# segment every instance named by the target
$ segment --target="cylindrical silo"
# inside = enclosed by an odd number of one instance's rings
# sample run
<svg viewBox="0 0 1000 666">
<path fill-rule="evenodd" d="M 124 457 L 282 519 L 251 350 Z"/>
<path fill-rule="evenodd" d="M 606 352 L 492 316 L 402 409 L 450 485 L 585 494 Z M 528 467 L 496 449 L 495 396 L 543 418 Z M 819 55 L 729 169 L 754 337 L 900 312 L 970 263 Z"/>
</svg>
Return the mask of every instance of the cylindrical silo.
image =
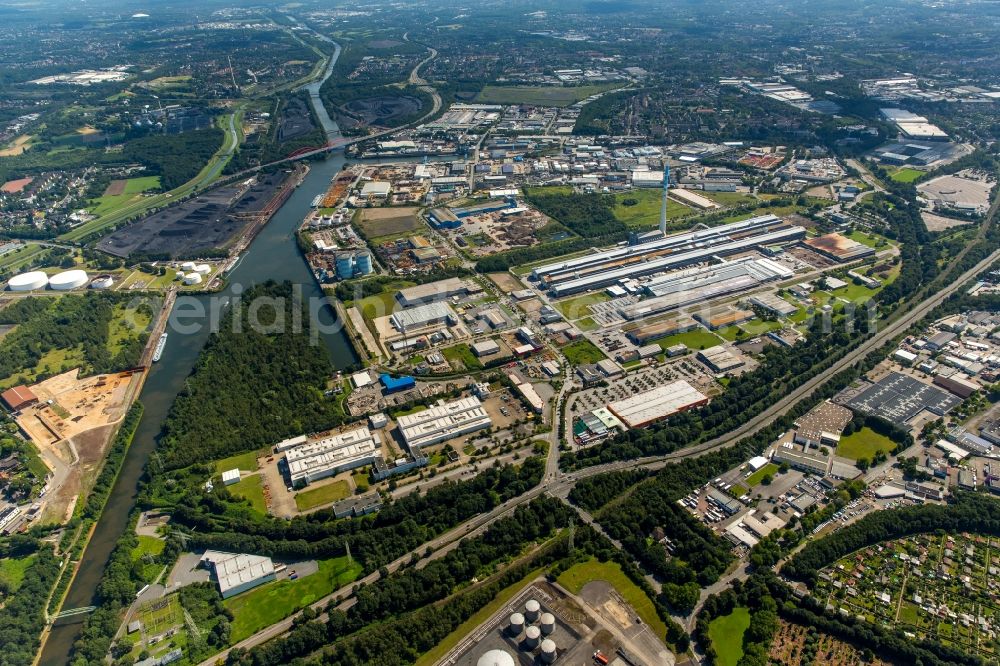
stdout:
<svg viewBox="0 0 1000 666">
<path fill-rule="evenodd" d="M 548 636 L 555 630 L 555 617 L 550 613 L 543 613 L 540 618 L 540 627 L 542 634 Z"/>
<path fill-rule="evenodd" d="M 356 253 L 355 260 L 355 264 L 356 272 L 361 275 L 367 275 L 373 273 L 373 268 L 372 259 L 370 253 L 366 251 Z"/>
<path fill-rule="evenodd" d="M 44 288 L 49 282 L 49 278 L 44 272 L 38 271 L 32 271 L 17 275 L 11 278 L 8 283 L 8 289 L 13 292 L 20 292 L 31 291 Z"/>
<path fill-rule="evenodd" d="M 523 615 L 515 612 L 510 616 L 508 629 L 510 636 L 516 637 L 520 635 L 524 629 L 525 623 L 525 619 Z"/>
<path fill-rule="evenodd" d="M 89 280 L 86 271 L 75 269 L 62 272 L 54 276 L 49 279 L 49 287 L 54 290 L 61 291 L 66 291 L 78 288 L 84 286 Z"/>
<path fill-rule="evenodd" d="M 540 605 L 538 601 L 534 599 L 530 599 L 525 606 L 525 618 L 529 623 L 533 623 L 538 620 L 540 612 Z"/>
<path fill-rule="evenodd" d="M 481 656 L 477 663 L 477 666 L 515 666 L 515 662 L 512 656 L 504 650 L 495 649 L 487 652 Z"/>
<path fill-rule="evenodd" d="M 541 658 L 544 663 L 551 664 L 556 660 L 557 652 L 556 645 L 554 641 L 550 639 L 546 639 L 541 642 Z"/>
<path fill-rule="evenodd" d="M 341 279 L 350 279 L 354 273 L 354 258 L 352 254 L 345 252 L 336 256 L 335 265 L 337 277 Z"/>
<path fill-rule="evenodd" d="M 525 636 L 525 646 L 529 651 L 537 648 L 541 640 L 541 632 L 539 628 L 535 626 L 530 626 L 526 629 Z"/>
</svg>

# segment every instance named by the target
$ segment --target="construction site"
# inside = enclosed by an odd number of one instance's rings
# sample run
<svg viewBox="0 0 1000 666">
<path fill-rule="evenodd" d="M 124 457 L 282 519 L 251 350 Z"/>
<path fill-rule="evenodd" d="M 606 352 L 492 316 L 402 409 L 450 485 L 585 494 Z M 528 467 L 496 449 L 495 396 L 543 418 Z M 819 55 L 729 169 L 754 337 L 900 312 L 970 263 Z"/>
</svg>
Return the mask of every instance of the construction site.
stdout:
<svg viewBox="0 0 1000 666">
<path fill-rule="evenodd" d="M 469 255 L 477 258 L 520 247 L 530 247 L 546 241 L 570 236 L 567 231 L 544 214 L 525 203 L 517 202 L 512 206 L 506 206 L 499 210 L 488 209 L 481 213 L 469 215 L 461 218 L 461 226 L 454 228 L 442 226 L 440 230 Z M 544 238 L 543 230 L 553 231 Z"/>
</svg>

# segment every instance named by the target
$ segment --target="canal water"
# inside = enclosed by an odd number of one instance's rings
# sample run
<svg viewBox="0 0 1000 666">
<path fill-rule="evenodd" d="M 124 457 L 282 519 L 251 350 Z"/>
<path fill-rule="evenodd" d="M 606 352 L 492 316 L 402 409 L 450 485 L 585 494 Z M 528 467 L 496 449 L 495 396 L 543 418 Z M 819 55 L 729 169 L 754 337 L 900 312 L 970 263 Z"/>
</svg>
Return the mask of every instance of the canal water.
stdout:
<svg viewBox="0 0 1000 666">
<path fill-rule="evenodd" d="M 96 605 L 96 590 L 112 550 L 127 527 L 129 515 L 134 507 L 138 483 L 148 460 L 155 450 L 157 436 L 176 396 L 183 387 L 210 333 L 207 317 L 212 311 L 211 301 L 241 293 L 251 286 L 268 280 L 289 281 L 300 286 L 305 302 L 324 297 L 298 247 L 295 233 L 310 209 L 313 198 L 326 190 L 345 162 L 341 153 L 320 162 L 313 162 L 304 181 L 259 233 L 231 272 L 225 289 L 219 293 L 197 297 L 207 316 L 202 326 L 192 326 L 191 308 L 176 305 L 167 328 L 169 335 L 161 360 L 153 365 L 140 397 L 144 411 L 133 442 L 91 540 L 83 554 L 76 577 L 68 591 L 63 609 Z M 39 661 L 40 666 L 62 666 L 68 662 L 73 643 L 79 635 L 83 615 L 80 620 L 53 626 Z M 329 351 L 334 368 L 343 368 L 358 360 L 345 332 L 334 326 L 336 313 L 326 305 L 317 315 L 325 330 L 338 329 L 322 334 L 322 340 Z M 320 116 L 328 135 L 340 133 L 324 111 Z M 325 76 L 332 70 L 332 60 Z"/>
</svg>

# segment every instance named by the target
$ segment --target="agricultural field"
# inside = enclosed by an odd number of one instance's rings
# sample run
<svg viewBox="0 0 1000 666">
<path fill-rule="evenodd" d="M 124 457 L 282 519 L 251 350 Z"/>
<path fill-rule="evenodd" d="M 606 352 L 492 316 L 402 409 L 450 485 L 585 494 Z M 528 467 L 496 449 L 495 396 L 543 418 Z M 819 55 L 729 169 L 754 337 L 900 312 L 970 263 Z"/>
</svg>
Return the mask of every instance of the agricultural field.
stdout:
<svg viewBox="0 0 1000 666">
<path fill-rule="evenodd" d="M 296 611 L 355 580 L 362 571 L 361 565 L 344 557 L 318 561 L 318 571 L 295 580 L 284 579 L 266 584 L 224 601 L 225 606 L 233 613 L 234 617 L 231 627 L 231 642 L 238 642 L 259 630 L 277 622 Z"/>
<path fill-rule="evenodd" d="M 410 207 L 408 208 L 376 208 L 359 210 L 354 217 L 353 222 L 369 240 L 380 239 L 421 229 L 422 225 L 416 214 L 417 208 Z"/>
<path fill-rule="evenodd" d="M 747 607 L 737 607 L 728 615 L 715 618 L 709 625 L 709 637 L 717 656 L 715 662 L 718 666 L 736 666 L 743 654 L 743 636 L 750 623 L 750 613 Z"/>
<path fill-rule="evenodd" d="M 888 454 L 897 444 L 889 438 L 873 431 L 868 426 L 842 437 L 836 449 L 836 455 L 855 460 L 865 458 L 869 460 L 880 450 Z"/>
<path fill-rule="evenodd" d="M 507 105 L 524 104 L 544 106 L 566 107 L 596 94 L 620 87 L 620 84 L 610 84 L 575 86 L 486 86 L 475 98 L 475 103 L 492 104 L 503 104 Z"/>
<path fill-rule="evenodd" d="M 841 612 L 897 627 L 922 639 L 926 637 L 955 644 L 968 652 L 979 654 L 988 660 L 995 660 L 1000 653 L 1000 583 L 997 579 L 998 542 L 995 537 L 963 533 L 959 534 L 922 534 L 865 548 L 850 555 L 821 571 L 812 595 Z"/>
<path fill-rule="evenodd" d="M 115 180 L 111 182 L 101 197 L 90 201 L 89 213 L 99 216 L 110 214 L 131 203 L 137 201 L 144 192 L 160 190 L 160 176 L 148 176 L 146 177 L 130 178 L 126 180 Z"/>
</svg>

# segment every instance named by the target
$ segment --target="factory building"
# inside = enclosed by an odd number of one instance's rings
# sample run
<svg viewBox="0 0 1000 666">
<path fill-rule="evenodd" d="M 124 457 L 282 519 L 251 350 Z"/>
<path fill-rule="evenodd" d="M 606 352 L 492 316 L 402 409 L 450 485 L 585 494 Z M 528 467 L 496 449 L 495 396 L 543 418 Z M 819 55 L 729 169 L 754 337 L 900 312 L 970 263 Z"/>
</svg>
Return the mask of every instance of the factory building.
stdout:
<svg viewBox="0 0 1000 666">
<path fill-rule="evenodd" d="M 493 339 L 489 339 L 473 343 L 470 347 L 473 353 L 477 357 L 482 357 L 500 353 L 500 348 L 497 342 Z"/>
<path fill-rule="evenodd" d="M 687 315 L 683 315 L 678 317 L 641 325 L 633 329 L 625 331 L 628 338 L 637 345 L 641 345 L 649 341 L 692 330 L 699 326 L 695 320 Z"/>
<path fill-rule="evenodd" d="M 755 317 L 755 312 L 748 310 L 744 310 L 727 306 L 708 310 L 695 314 L 695 318 L 712 331 L 732 326 L 736 326 L 751 320 Z"/>
<path fill-rule="evenodd" d="M 425 447 L 463 435 L 490 427 L 493 423 L 477 397 L 467 397 L 451 402 L 440 402 L 426 410 L 412 414 L 401 416 L 396 420 L 401 435 L 408 446 Z"/>
<path fill-rule="evenodd" d="M 208 550 L 202 556 L 200 561 L 202 565 L 210 571 L 217 584 L 221 597 L 226 599 L 276 579 L 276 573 L 274 565 L 270 558 L 253 554 L 233 553 L 212 550 Z"/>
<path fill-rule="evenodd" d="M 787 463 L 791 467 L 800 471 L 816 474 L 823 476 L 829 471 L 832 460 L 832 453 L 823 454 L 819 449 L 806 446 L 802 446 L 791 443 L 783 443 L 776 448 L 772 459 L 775 464 Z"/>
<path fill-rule="evenodd" d="M 542 413 L 544 409 L 545 403 L 530 383 L 515 383 L 515 387 L 520 395 L 531 407 L 534 412 L 538 414 Z"/>
<path fill-rule="evenodd" d="M 637 269 L 636 263 L 655 263 L 659 260 L 680 254 L 686 254 L 696 249 L 707 250 L 714 247 L 717 255 L 720 247 L 741 240 L 748 250 L 756 245 L 767 245 L 778 241 L 790 231 L 792 239 L 804 237 L 804 229 L 789 226 L 773 215 L 764 215 L 747 220 L 663 237 L 636 246 L 621 246 L 573 259 L 568 259 L 538 267 L 532 272 L 532 279 L 540 281 L 552 289 L 558 284 L 625 268 Z M 598 288 L 610 285 L 630 276 L 626 273 L 608 282 L 587 288 Z M 782 231 L 771 241 L 761 240 Z M 712 257 L 711 251 L 705 258 Z M 698 263 L 689 259 L 688 263 Z"/>
<path fill-rule="evenodd" d="M 618 419 L 630 428 L 640 428 L 661 420 L 679 412 L 707 404 L 710 398 L 695 389 L 686 381 L 678 380 L 609 404 L 607 409 Z"/>
<path fill-rule="evenodd" d="M 804 240 L 803 245 L 824 256 L 838 262 L 849 262 L 875 255 L 874 249 L 837 233 L 831 233 Z"/>
<path fill-rule="evenodd" d="M 756 288 L 766 282 L 787 279 L 794 275 L 791 270 L 769 259 L 747 259 L 672 272 L 664 276 L 652 279 L 644 285 L 644 290 L 651 298 L 619 307 L 619 314 L 627 320 L 636 320 L 662 312 L 681 308 L 723 296 Z"/>
<path fill-rule="evenodd" d="M 557 297 L 602 288 L 628 278 L 634 278 L 669 271 L 770 245 L 803 239 L 806 229 L 798 226 L 788 226 L 774 230 L 733 240 L 723 237 L 699 242 L 697 247 L 684 247 L 671 251 L 651 252 L 647 249 L 660 244 L 655 242 L 635 247 L 633 255 L 609 262 L 603 262 L 595 265 L 588 275 L 574 276 L 559 282 L 550 281 L 550 292 Z"/>
<path fill-rule="evenodd" d="M 38 402 L 37 396 L 26 386 L 16 386 L 7 390 L 0 394 L 0 398 L 11 411 L 17 412 Z"/>
<path fill-rule="evenodd" d="M 366 425 L 359 428 L 336 434 L 295 446 L 287 450 L 285 458 L 292 485 L 306 484 L 334 475 L 343 471 L 371 464 L 381 458 L 381 450 L 380 439 L 377 433 L 372 433 Z"/>
<path fill-rule="evenodd" d="M 415 387 L 415 379 L 411 376 L 407 376 L 393 377 L 387 373 L 384 373 L 379 376 L 379 382 L 383 385 L 386 395 L 412 389 Z"/>
<path fill-rule="evenodd" d="M 397 292 L 396 298 L 403 306 L 408 308 L 423 304 L 446 300 L 456 296 L 461 296 L 481 290 L 470 286 L 466 281 L 460 278 L 448 278 L 446 279 L 402 289 Z"/>
<path fill-rule="evenodd" d="M 728 372 L 744 365 L 744 361 L 738 358 L 722 345 L 718 345 L 713 347 L 699 351 L 696 357 L 708 366 L 714 372 L 718 374 Z"/>
<path fill-rule="evenodd" d="M 780 317 L 787 317 L 796 313 L 798 308 L 774 293 L 752 295 L 748 300 L 751 305 L 762 309 Z"/>
<path fill-rule="evenodd" d="M 445 323 L 451 326 L 458 324 L 458 319 L 454 312 L 447 303 L 439 302 L 432 303 L 398 311 L 391 315 L 390 322 L 399 332 L 404 333 L 436 324 Z"/>
</svg>

